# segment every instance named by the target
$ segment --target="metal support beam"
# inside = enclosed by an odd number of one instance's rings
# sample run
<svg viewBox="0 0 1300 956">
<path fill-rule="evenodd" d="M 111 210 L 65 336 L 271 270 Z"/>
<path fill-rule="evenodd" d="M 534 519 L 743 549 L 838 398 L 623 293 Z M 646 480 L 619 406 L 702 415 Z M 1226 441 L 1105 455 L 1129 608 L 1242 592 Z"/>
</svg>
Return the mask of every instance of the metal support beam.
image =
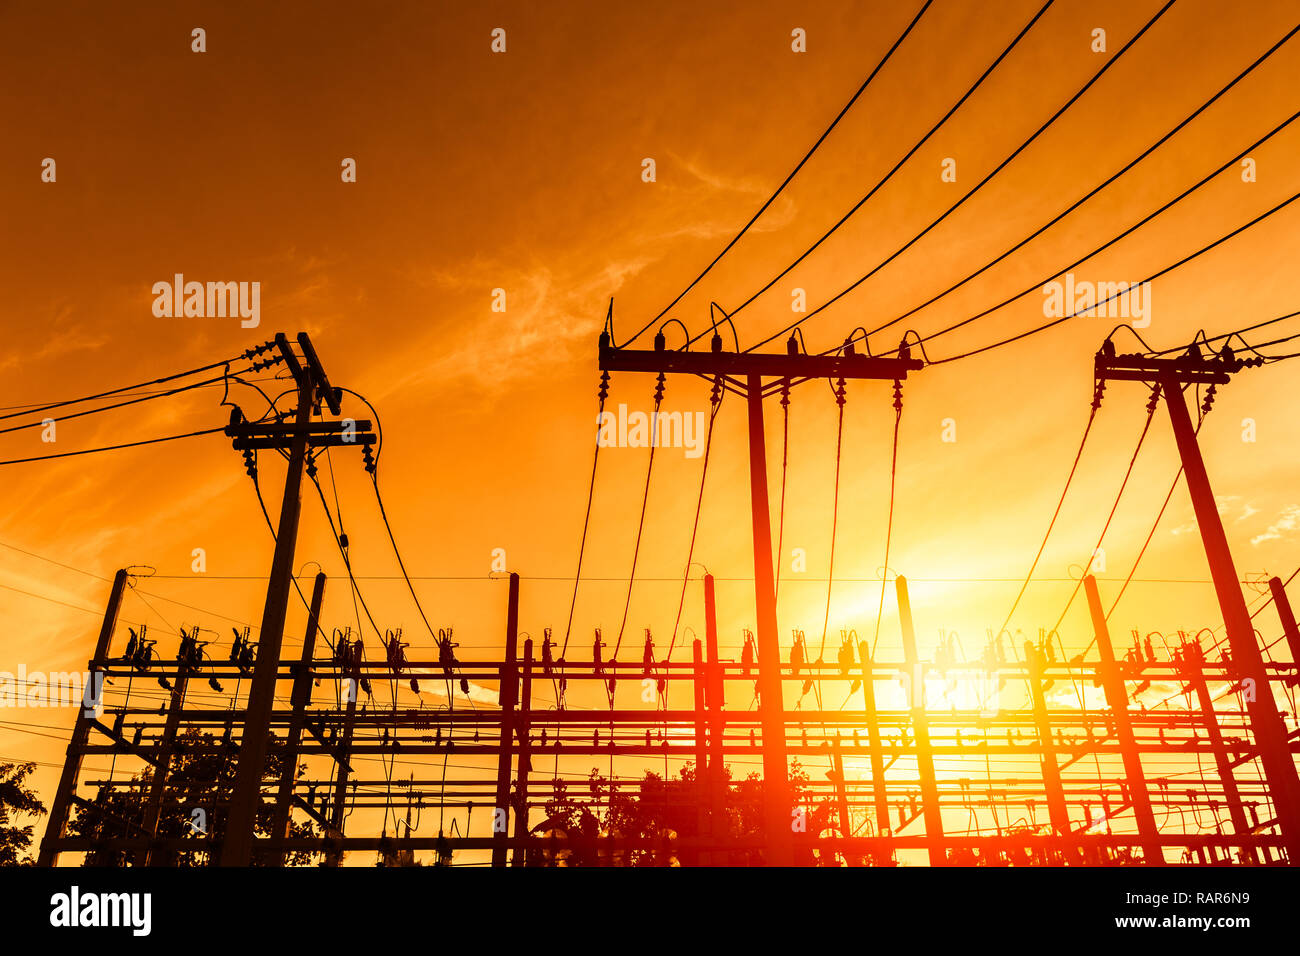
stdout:
<svg viewBox="0 0 1300 956">
<path fill-rule="evenodd" d="M 1126 774 L 1128 797 L 1132 804 L 1145 859 L 1148 864 L 1162 865 L 1166 862 L 1158 840 L 1159 836 L 1139 753 L 1128 711 L 1129 700 L 1124 680 L 1117 663 L 1095 577 L 1088 574 L 1084 580 L 1086 595 L 1101 660 L 1098 672 L 1112 716 Z"/>
<path fill-rule="evenodd" d="M 98 716 L 95 710 L 102 704 L 100 680 L 116 625 L 128 576 L 123 568 L 115 573 L 107 606 L 89 669 L 90 686 L 86 690 L 87 698 L 78 710 L 70 740 L 66 752 L 65 761 L 38 856 L 37 865 L 49 867 L 56 864 L 59 852 L 58 843 L 63 839 L 80 772 L 83 750 L 87 743 L 91 722 Z"/>
<path fill-rule="evenodd" d="M 286 736 L 282 769 L 271 830 L 272 835 L 288 837 L 293 794 L 298 772 L 299 748 L 304 721 L 304 712 L 309 701 L 312 682 L 312 665 L 326 578 L 325 573 L 318 573 L 315 578 L 299 668 L 294 680 L 291 702 L 293 713 Z M 284 852 L 282 848 L 273 853 L 274 865 L 284 866 Z"/>
<path fill-rule="evenodd" d="M 509 586 L 505 646 L 505 658 L 500 671 L 499 700 L 501 711 L 501 721 L 498 756 L 498 768 L 492 830 L 494 838 L 491 863 L 495 867 L 504 867 L 507 863 L 507 854 L 509 847 L 509 814 L 511 769 L 514 729 L 513 725 L 514 711 L 518 697 L 517 648 L 518 631 L 519 575 L 512 572 L 509 577 Z"/>
<path fill-rule="evenodd" d="M 153 841 L 157 838 L 163 800 L 170 770 L 190 673 L 188 667 L 182 667 L 174 681 L 170 694 L 164 731 L 155 749 L 155 757 L 145 811 L 143 826 L 144 831 Z M 155 843 L 151 842 L 143 858 L 143 866 L 165 866 L 172 864 L 166 853 L 161 852 Z M 194 640 L 198 640 L 196 627 Z"/>
<path fill-rule="evenodd" d="M 707 802 L 709 813 L 709 826 L 707 832 L 713 838 L 723 835 L 727 826 L 725 809 L 726 775 L 724 752 L 726 723 L 724 670 L 719 655 L 715 582 L 712 574 L 705 574 L 704 582 L 706 638 L 705 645 L 708 661 L 705 700 L 709 712 L 708 745 Z M 709 862 L 724 862 L 712 854 L 707 857 Z"/>
<path fill-rule="evenodd" d="M 693 352 L 662 349 L 642 350 L 618 348 L 610 345 L 607 334 L 602 334 L 599 352 L 600 369 L 608 371 L 683 373 L 711 377 L 721 375 L 749 381 L 766 377 L 771 378 L 904 380 L 909 371 L 921 370 L 925 363 L 906 357 L 889 358 L 870 356 L 859 353 L 824 355 L 789 353 L 728 352 L 720 350 L 721 340 L 710 352 Z"/>
<path fill-rule="evenodd" d="M 895 579 L 905 660 L 908 669 L 909 703 L 922 798 L 923 812 L 926 834 L 932 841 L 929 845 L 929 858 L 932 866 L 947 865 L 947 857 L 942 841 L 944 834 L 926 708 L 924 671 L 918 655 L 906 578 L 900 575 Z"/>
<path fill-rule="evenodd" d="M 1232 762 L 1227 750 L 1204 674 L 1204 653 L 1198 642 L 1184 642 L 1181 649 L 1184 678 L 1188 681 L 1196 696 L 1202 719 L 1210 741 L 1234 832 L 1244 837 L 1252 835 L 1236 780 Z M 1258 862 L 1253 847 L 1243 847 L 1241 851 L 1245 862 L 1253 863 Z"/>
<path fill-rule="evenodd" d="M 864 639 L 858 646 L 864 706 L 864 721 L 867 730 L 869 757 L 871 769 L 877 835 L 885 835 L 893 830 L 890 820 L 881 734 L 875 695 L 873 662 L 869 644 Z"/>
<path fill-rule="evenodd" d="M 1276 576 L 1269 580 L 1270 591 L 1290 650 L 1293 664 L 1300 666 L 1300 631 L 1283 582 Z M 1300 671 L 1288 681 L 1293 685 L 1300 682 Z"/>
<path fill-rule="evenodd" d="M 326 865 L 336 867 L 341 865 L 343 854 L 341 849 L 346 815 L 347 787 L 351 771 L 351 764 L 358 698 L 360 693 L 360 674 L 354 662 L 344 683 L 346 694 L 346 708 L 342 726 L 341 739 L 336 738 L 333 749 L 336 765 L 336 777 L 330 807 L 330 820 L 329 837 L 337 843 L 326 855 Z"/>
<path fill-rule="evenodd" d="M 1027 681 L 1030 692 L 1032 712 L 1040 744 L 1040 763 L 1049 815 L 1053 829 L 1061 843 L 1061 848 L 1068 862 L 1077 862 L 1069 845 L 1070 825 L 1058 762 L 1056 748 L 1042 684 L 1045 663 L 1042 652 L 1026 640 L 1024 649 L 1028 670 Z"/>
<path fill-rule="evenodd" d="M 522 866 L 526 864 L 523 843 L 529 832 L 528 790 L 531 765 L 530 722 L 532 687 L 533 641 L 528 637 L 524 644 L 524 650 L 519 699 L 515 724 L 518 751 L 517 762 L 514 835 L 517 842 L 512 853 L 511 866 Z"/>
<path fill-rule="evenodd" d="M 712 821 L 709 800 L 705 798 L 714 770 L 709 766 L 706 691 L 708 673 L 704 660 L 703 642 L 696 638 L 692 643 L 693 676 L 692 685 L 694 701 L 695 769 L 695 785 L 698 796 L 696 805 L 697 813 L 697 832 L 702 836 L 709 834 Z"/>
<path fill-rule="evenodd" d="M 847 840 L 853 837 L 853 829 L 847 794 L 846 781 L 839 736 L 831 740 L 832 754 L 832 769 L 829 775 L 835 787 L 837 812 L 839 820 L 839 828 L 842 838 Z M 848 865 L 856 865 L 858 858 L 845 853 L 845 860 Z"/>
</svg>

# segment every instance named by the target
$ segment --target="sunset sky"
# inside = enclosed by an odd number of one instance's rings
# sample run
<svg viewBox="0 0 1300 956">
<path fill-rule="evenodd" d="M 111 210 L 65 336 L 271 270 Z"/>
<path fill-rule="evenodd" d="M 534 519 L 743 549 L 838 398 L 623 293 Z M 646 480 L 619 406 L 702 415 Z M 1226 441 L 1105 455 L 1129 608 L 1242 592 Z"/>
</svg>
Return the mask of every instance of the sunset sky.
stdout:
<svg viewBox="0 0 1300 956">
<path fill-rule="evenodd" d="M 713 259 L 805 154 L 921 6 L 916 2 L 657 3 L 95 4 L 0 6 L 0 278 L 6 347 L 0 355 L 0 413 L 115 388 L 228 358 L 281 332 L 309 331 L 328 375 L 378 407 L 385 439 L 378 480 L 405 560 L 434 626 L 455 626 L 462 659 L 495 660 L 502 646 L 506 585 L 491 569 L 493 548 L 522 576 L 521 630 L 565 629 L 590 472 L 597 398 L 596 342 L 611 298 L 618 341 L 645 325 Z M 122 622 L 144 622 L 169 652 L 177 627 L 258 625 L 273 545 L 239 454 L 218 436 L 2 469 L 7 506 L 0 515 L 0 670 L 83 670 L 115 569 L 131 565 L 157 569 L 125 599 Z M 973 658 L 1009 610 L 1055 507 L 1088 416 L 1095 350 L 1120 319 L 1082 317 L 1016 344 L 912 374 L 904 388 L 890 571 L 909 577 L 922 656 L 952 630 Z M 1161 138 L 1297 24 L 1295 3 L 1178 0 L 1085 96 L 942 225 L 802 329 L 810 352 L 904 313 L 1016 244 Z M 817 307 L 916 235 L 1017 148 L 1149 20 L 1162 3 L 1057 1 L 957 114 L 830 240 L 734 320 L 742 349 L 790 324 L 793 288 Z M 940 119 L 1044 2 L 938 0 L 766 215 L 667 316 L 705 333 L 711 301 L 731 312 L 827 230 Z M 1232 159 L 1296 111 L 1300 38 L 1294 39 L 1135 169 L 1009 259 L 869 343 L 891 350 L 906 327 L 927 335 L 1045 280 Z M 1246 371 L 1220 390 L 1200 440 L 1241 577 L 1292 573 L 1300 522 L 1293 368 L 1283 363 Z M 1163 349 L 1296 311 L 1299 203 L 1153 282 L 1147 343 Z M 885 539 L 893 416 L 888 382 L 848 385 L 829 647 L 844 627 L 874 633 Z M 1084 281 L 1138 281 L 1300 193 L 1300 128 L 1290 125 L 1253 151 L 1257 182 L 1234 167 L 1073 273 Z M 836 435 L 831 390 L 811 381 L 792 394 L 780 614 L 783 647 L 797 626 L 817 645 L 825 609 Z M 1145 387 L 1111 384 L 1060 519 L 1011 626 L 1031 637 L 1057 620 L 1099 535 L 1145 421 Z M 721 642 L 734 650 L 754 616 L 744 407 L 730 396 L 718 416 L 694 559 L 718 577 Z M 672 448 L 658 452 L 622 658 L 639 658 L 644 626 L 667 648 L 699 491 L 701 461 Z M 1185 488 L 1179 488 L 1111 625 L 1122 652 L 1130 633 L 1222 626 Z M 602 451 L 572 642 L 585 657 L 596 625 L 612 640 L 622 614 L 647 462 L 644 448 Z M 432 644 L 401 581 L 359 453 L 344 449 L 332 458 L 355 571 L 382 627 L 403 627 L 413 657 Z M 60 424 L 52 446 L 37 428 L 0 435 L 4 461 L 225 425 L 219 386 Z M 1167 415 L 1160 409 L 1104 544 L 1103 600 L 1116 595 L 1179 468 Z M 261 326 L 246 330 L 236 318 L 156 318 L 151 287 L 179 273 L 192 280 L 261 282 Z M 49 802 L 74 714 L 71 709 L 0 713 L 0 759 L 37 759 L 36 786 Z M 314 488 L 305 484 L 297 567 L 328 572 L 325 626 L 356 626 L 343 568 Z M 931 360 L 959 354 L 1043 323 L 1043 296 L 1037 292 L 926 346 Z M 651 409 L 652 376 L 614 374 L 609 408 Z M 671 377 L 664 410 L 707 410 L 708 383 Z M 767 404 L 769 470 L 774 509 L 781 482 L 781 408 Z M 676 660 L 703 631 L 701 585 L 690 582 Z M 1065 647 L 1080 651 L 1093 637 L 1081 594 L 1061 626 Z M 902 656 L 892 588 L 880 624 L 882 658 Z M 278 460 L 262 455 L 263 487 L 274 518 L 283 477 Z M 293 599 L 286 648 L 299 646 L 305 614 Z M 1300 318 L 1255 332 L 1257 342 L 1300 331 Z M 266 406 L 245 388 L 231 394 L 254 417 Z M 1266 642 L 1281 634 L 1269 610 L 1256 620 Z M 356 159 L 357 182 L 340 181 L 343 159 Z M 191 52 L 193 28 L 206 30 L 206 53 Z M 793 29 L 806 30 L 807 53 L 791 51 Z M 191 571 L 193 549 L 205 549 L 207 573 Z M 807 571 L 790 570 L 794 547 L 807 552 Z M 1093 29 L 1106 30 L 1107 53 L 1091 50 Z M 506 53 L 491 52 L 496 27 L 507 31 Z M 56 160 L 56 182 L 41 181 L 45 157 Z M 940 178 L 946 158 L 956 159 L 956 183 Z"/>
</svg>

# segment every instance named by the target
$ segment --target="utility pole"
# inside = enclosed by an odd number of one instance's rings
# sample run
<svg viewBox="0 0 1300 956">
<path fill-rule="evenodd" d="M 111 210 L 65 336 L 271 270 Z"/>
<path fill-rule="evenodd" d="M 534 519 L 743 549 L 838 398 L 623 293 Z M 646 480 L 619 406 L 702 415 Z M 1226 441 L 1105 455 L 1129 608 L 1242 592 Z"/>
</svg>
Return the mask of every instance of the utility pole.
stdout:
<svg viewBox="0 0 1300 956">
<path fill-rule="evenodd" d="M 509 579 L 505 657 L 500 673 L 499 700 L 501 712 L 496 793 L 493 815 L 493 844 L 491 862 L 494 867 L 506 867 L 509 836 L 510 783 L 513 741 L 513 714 L 518 698 L 517 640 L 518 636 L 519 574 L 511 572 Z"/>
<path fill-rule="evenodd" d="M 1291 654 L 1293 664 L 1300 668 L 1300 632 L 1283 582 L 1276 576 L 1269 580 L 1270 590 L 1278 613 Z M 1294 685 L 1300 682 L 1300 670 L 1287 679 L 1289 684 Z"/>
<path fill-rule="evenodd" d="M 175 682 L 171 689 L 164 730 L 156 749 L 143 826 L 149 844 L 143 856 L 143 865 L 148 866 L 170 865 L 170 854 L 162 852 L 157 845 L 157 841 L 162 805 L 171 765 L 189 678 L 194 668 L 194 660 L 188 654 L 199 657 L 197 646 L 199 628 L 195 628 L 192 638 L 186 635 L 181 627 L 181 648 Z M 195 649 L 187 654 L 189 646 Z"/>
<path fill-rule="evenodd" d="M 712 770 L 709 766 L 706 700 L 708 673 L 704 658 L 703 642 L 696 638 L 692 643 L 692 683 L 694 708 L 695 760 L 695 778 L 697 833 L 701 838 L 711 839 L 709 802 L 706 797 L 708 782 L 712 776 Z M 697 857 L 697 862 L 708 854 L 701 853 Z"/>
<path fill-rule="evenodd" d="M 291 702 L 292 714 L 285 745 L 284 760 L 271 830 L 273 838 L 282 839 L 288 838 L 294 788 L 297 779 L 299 746 L 312 684 L 312 665 L 326 578 L 325 573 L 318 573 L 315 579 L 299 668 L 294 680 Z M 274 865 L 283 866 L 286 854 L 284 847 L 273 850 Z"/>
<path fill-rule="evenodd" d="M 777 623 L 763 411 L 763 398 L 785 387 L 820 378 L 887 380 L 900 384 L 909 371 L 923 368 L 923 362 L 911 359 L 909 350 L 901 345 L 896 359 L 858 354 L 851 343 L 846 343 L 840 354 L 826 356 L 802 354 L 794 336 L 787 342 L 787 354 L 724 352 L 720 335 L 714 332 L 709 353 L 667 350 L 662 330 L 655 337 L 653 351 L 613 347 L 608 329 L 600 335 L 599 362 L 600 370 L 692 374 L 720 383 L 724 388 L 745 398 L 748 415 L 749 460 L 758 660 L 759 714 L 762 732 L 764 816 L 766 835 L 765 865 L 793 866 L 792 802 L 789 787 L 780 652 Z"/>
<path fill-rule="evenodd" d="M 868 737 L 868 746 L 871 769 L 877 836 L 887 836 L 893 829 L 890 819 L 881 736 L 875 696 L 873 663 L 870 645 L 864 639 L 858 646 L 865 720 Z"/>
<path fill-rule="evenodd" d="M 292 424 L 245 422 L 237 408 L 225 433 L 233 438 L 235 450 L 287 449 L 289 454 L 274 553 L 259 635 L 257 656 L 251 684 L 221 860 L 221 866 L 249 866 L 252 860 L 257 814 L 261 801 L 261 789 L 266 768 L 270 719 L 273 708 L 288 601 L 293 582 L 294 559 L 301 506 L 301 483 L 309 447 L 349 444 L 370 445 L 376 440 L 373 434 L 357 434 L 369 428 L 370 422 L 325 422 L 313 424 L 313 415 L 319 415 L 322 401 L 334 416 L 341 415 L 341 391 L 332 387 L 305 332 L 296 337 L 304 358 L 301 363 L 283 333 L 277 333 L 274 343 L 297 386 L 298 403 Z"/>
<path fill-rule="evenodd" d="M 82 707 L 78 709 L 66 754 L 64 765 L 37 860 L 39 866 L 51 867 L 56 864 L 59 851 L 59 842 L 63 839 L 71 804 L 75 796 L 84 748 L 87 744 L 90 726 L 98 716 L 96 709 L 102 705 L 102 688 L 103 672 L 117 621 L 128 576 L 125 568 L 116 572 L 89 671 L 89 684 L 86 689 Z"/>
<path fill-rule="evenodd" d="M 930 864 L 934 866 L 947 865 L 947 856 L 943 842 L 944 832 L 926 710 L 924 665 L 919 661 L 906 578 L 898 575 L 896 583 L 903 646 L 908 678 L 910 715 L 915 746 Z"/>
<path fill-rule="evenodd" d="M 1056 750 L 1043 687 L 1043 680 L 1046 661 L 1044 653 L 1027 640 L 1024 647 L 1032 710 L 1041 750 L 1040 762 L 1051 825 L 1060 841 L 1064 857 L 1071 863 L 1076 862 L 1070 843 L 1070 826 Z"/>
<path fill-rule="evenodd" d="M 525 639 L 522 672 L 520 678 L 520 689 L 515 726 L 518 747 L 514 830 L 515 842 L 511 859 L 511 866 L 523 866 L 527 864 L 525 844 L 529 831 L 529 814 L 528 795 L 531 766 L 531 730 L 530 725 L 532 690 L 533 642 L 531 638 Z"/>
<path fill-rule="evenodd" d="M 1229 814 L 1235 833 L 1245 839 L 1251 837 L 1251 828 L 1247 822 L 1241 795 L 1214 708 L 1204 673 L 1204 653 L 1199 643 L 1185 640 L 1180 650 L 1179 669 L 1183 678 L 1187 680 L 1196 696 L 1223 788 Z M 1243 844 L 1241 852 L 1245 862 L 1254 863 L 1258 862 L 1255 848 Z"/>
<path fill-rule="evenodd" d="M 1245 367 L 1262 363 L 1262 359 L 1238 359 L 1226 345 L 1220 353 L 1205 357 L 1194 344 L 1181 356 L 1171 359 L 1151 358 L 1144 355 L 1117 355 L 1108 340 L 1095 358 L 1095 376 L 1100 380 L 1135 380 L 1159 387 L 1165 400 L 1224 622 L 1233 664 L 1246 696 L 1246 706 L 1278 823 L 1291 862 L 1300 861 L 1300 780 L 1290 748 L 1285 722 L 1278 711 L 1204 463 L 1182 390 L 1189 384 L 1208 384 L 1206 410 L 1214 387 L 1228 382 L 1231 374 Z"/>
<path fill-rule="evenodd" d="M 339 731 L 332 737 L 332 748 L 337 770 L 329 811 L 328 840 L 342 841 L 346 815 L 345 809 L 347 788 L 351 772 L 351 765 L 358 699 L 361 692 L 360 654 L 354 654 L 349 650 L 345 665 L 345 677 L 343 683 L 345 691 L 345 712 Z M 328 849 L 326 855 L 326 865 L 333 867 L 340 866 L 344 855 L 340 843 Z"/>
<path fill-rule="evenodd" d="M 833 769 L 826 775 L 831 779 L 835 789 L 837 810 L 841 839 L 846 842 L 853 837 L 852 820 L 847 795 L 847 788 L 839 735 L 831 739 Z M 849 866 L 856 865 L 860 857 L 846 849 L 842 849 L 841 854 Z"/>
<path fill-rule="evenodd" d="M 1102 606 L 1095 577 L 1089 573 L 1084 581 L 1088 605 L 1091 613 L 1095 636 L 1101 660 L 1098 670 L 1106 698 L 1111 710 L 1128 784 L 1129 796 L 1143 845 L 1144 861 L 1149 864 L 1162 865 L 1166 862 L 1159 842 L 1157 829 L 1138 749 L 1128 712 L 1129 701 L 1125 683 L 1114 653 L 1105 613 Z"/>
<path fill-rule="evenodd" d="M 708 835 L 715 845 L 725 839 L 727 823 L 725 807 L 726 778 L 724 748 L 725 742 L 725 690 L 724 671 L 719 654 L 715 584 L 712 574 L 705 574 L 704 582 L 706 630 L 707 680 L 705 691 L 705 702 L 709 712 L 707 777 L 704 781 L 708 811 Z M 705 856 L 705 862 L 725 862 L 725 855 L 714 850 Z"/>
</svg>

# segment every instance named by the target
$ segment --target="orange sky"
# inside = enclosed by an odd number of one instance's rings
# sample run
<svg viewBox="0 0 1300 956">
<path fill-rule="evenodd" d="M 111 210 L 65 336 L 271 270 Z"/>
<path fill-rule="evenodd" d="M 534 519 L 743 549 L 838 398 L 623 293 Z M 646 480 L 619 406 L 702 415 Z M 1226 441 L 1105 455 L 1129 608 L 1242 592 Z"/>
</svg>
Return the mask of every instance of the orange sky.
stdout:
<svg viewBox="0 0 1300 956">
<path fill-rule="evenodd" d="M 378 406 L 386 437 L 380 483 L 408 565 L 417 585 L 435 626 L 455 625 L 463 657 L 493 658 L 500 649 L 506 587 L 487 577 L 495 547 L 523 577 L 522 629 L 564 628 L 590 467 L 598 333 L 611 295 L 620 340 L 647 322 L 709 261 L 786 175 L 905 26 L 919 3 L 662 3 L 648 4 L 138 4 L 0 8 L 4 329 L 0 405 L 13 406 L 73 397 L 205 364 L 284 332 L 309 331 L 330 377 Z M 8 506 L 0 516 L 0 669 L 81 669 L 115 568 L 154 566 L 122 613 L 157 630 L 258 621 L 272 544 L 238 454 L 219 437 L 3 469 Z M 958 632 L 970 656 L 1007 611 L 1054 507 L 1088 413 L 1094 352 L 1114 321 L 1083 317 L 1017 345 L 915 374 L 905 386 L 891 569 L 911 577 L 921 651 L 928 657 L 941 629 Z M 1295 25 L 1295 3 L 1180 0 L 1086 96 L 940 228 L 804 329 L 811 351 L 897 316 L 1016 243 L 1162 136 Z M 1021 143 L 1103 64 L 1089 33 L 1105 27 L 1111 57 L 1160 4 L 1059 0 L 967 105 L 829 243 L 736 319 L 743 347 L 790 323 L 792 287 L 817 306 L 908 240 Z M 789 189 L 707 279 L 671 312 L 695 334 L 706 328 L 710 300 L 732 310 L 840 217 L 957 99 L 1042 3 L 939 0 Z M 1225 162 L 1295 111 L 1300 40 L 1293 41 L 1138 168 L 1001 265 L 906 323 L 926 335 L 1053 274 Z M 1289 574 L 1295 561 L 1297 424 L 1282 365 L 1249 371 L 1222 390 L 1201 441 L 1240 573 Z M 1148 341 L 1159 349 L 1293 311 L 1298 212 L 1293 206 L 1155 283 Z M 849 385 L 831 629 L 874 630 L 876 570 L 883 561 L 891 419 L 887 383 Z M 1291 197 L 1300 185 L 1300 131 L 1289 127 L 1255 152 L 1259 181 L 1245 184 L 1233 169 L 1076 272 L 1080 280 L 1139 280 Z M 821 637 L 834 459 L 834 405 L 827 389 L 813 382 L 794 393 L 780 623 Z M 1055 621 L 1101 528 L 1143 422 L 1144 389 L 1112 384 L 1039 576 L 1011 624 L 1031 634 Z M 659 454 L 625 642 L 637 656 L 642 626 L 668 642 L 698 488 L 700 461 L 669 449 Z M 576 615 L 575 640 L 586 654 L 592 624 L 618 629 L 644 477 L 645 451 L 611 448 L 602 457 L 585 572 Z M 743 409 L 729 398 L 720 415 L 695 558 L 722 579 L 752 576 Z M 334 456 L 355 569 L 382 623 L 424 644 L 357 455 Z M 1162 410 L 1107 538 L 1103 597 L 1116 593 L 1178 464 Z M 217 389 L 60 425 L 58 451 L 223 425 Z M 150 286 L 179 272 L 199 281 L 260 281 L 261 328 L 219 318 L 156 319 Z M 1208 583 L 1135 583 L 1112 623 L 1121 646 L 1130 627 L 1170 632 L 1220 624 Z M 1178 491 L 1137 577 L 1208 581 L 1185 491 Z M 317 560 L 331 576 L 326 623 L 353 621 L 340 563 L 313 488 L 306 486 L 298 565 Z M 1044 321 L 1035 294 L 932 345 L 934 359 L 980 346 Z M 722 643 L 735 645 L 754 616 L 748 580 L 720 581 Z M 60 762 L 61 742 L 0 724 L 0 756 Z M 652 379 L 616 374 L 610 403 L 649 409 Z M 705 409 L 705 384 L 670 380 L 665 409 Z M 50 452 L 33 430 L 0 436 L 4 460 Z M 1065 646 L 1081 648 L 1091 637 L 1081 599 L 1063 625 Z M 779 489 L 780 432 L 776 405 L 768 408 L 773 494 Z M 67 728 L 72 711 L 25 712 L 15 720 Z M 702 632 L 700 587 L 691 585 L 683 623 Z M 881 626 L 883 647 L 898 654 L 892 598 Z M 278 498 L 278 470 L 264 455 L 269 503 Z M 42 765 L 35 781 L 48 799 L 58 770 Z M 789 548 L 806 549 L 808 572 L 790 573 Z M 489 51 L 492 28 L 507 29 L 507 53 Z M 357 159 L 358 182 L 340 182 L 342 158 Z M 207 574 L 190 572 L 192 548 L 207 550 Z M 190 52 L 193 27 L 207 29 L 207 53 Z M 807 30 L 807 54 L 790 51 L 792 28 Z M 957 159 L 957 183 L 940 181 L 943 158 Z M 42 158 L 57 160 L 57 183 L 41 182 Z M 507 312 L 491 312 L 492 289 L 506 289 Z M 288 632 L 297 641 L 304 617 L 295 600 Z M 641 181 L 643 158 L 656 159 L 657 182 Z M 1243 418 L 1256 420 L 1258 441 L 1241 441 Z M 948 417 L 959 440 L 940 441 Z"/>
</svg>

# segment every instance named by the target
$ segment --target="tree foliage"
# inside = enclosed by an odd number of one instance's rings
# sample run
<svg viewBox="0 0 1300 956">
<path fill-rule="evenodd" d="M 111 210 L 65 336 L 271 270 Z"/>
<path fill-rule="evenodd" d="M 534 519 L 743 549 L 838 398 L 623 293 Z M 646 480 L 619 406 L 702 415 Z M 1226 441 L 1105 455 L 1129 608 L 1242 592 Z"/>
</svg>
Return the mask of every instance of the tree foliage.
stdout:
<svg viewBox="0 0 1300 956">
<path fill-rule="evenodd" d="M 727 851 L 702 851 L 681 842 L 704 837 L 709 793 L 693 762 L 688 762 L 674 779 L 647 771 L 638 790 L 611 788 L 608 780 L 594 768 L 585 784 L 575 787 L 557 779 L 555 796 L 545 804 L 546 819 L 532 830 L 552 842 L 531 853 L 528 864 L 547 866 L 667 866 L 709 864 L 737 866 L 760 865 L 763 861 L 763 781 L 756 772 L 734 781 L 730 767 L 724 767 L 722 831 L 712 837 L 753 844 L 744 848 Z M 807 772 L 794 760 L 790 772 L 791 818 L 802 807 L 805 832 L 815 835 L 829 828 L 833 812 L 830 802 L 811 799 Z M 810 852 L 802 862 L 810 865 L 830 861 Z"/>
<path fill-rule="evenodd" d="M 25 785 L 26 778 L 35 770 L 36 764 L 29 762 L 20 764 L 10 763 L 0 764 L 0 866 L 30 865 L 34 862 L 29 853 L 34 837 L 34 822 L 20 825 L 16 822 L 19 817 L 38 817 L 46 812 L 46 808 L 37 797 L 36 793 Z"/>
<path fill-rule="evenodd" d="M 212 735 L 191 728 L 176 738 L 170 768 L 163 789 L 156 836 L 193 841 L 194 848 L 166 851 L 160 860 L 155 854 L 155 864 L 178 866 L 213 866 L 217 853 L 209 843 L 209 836 L 218 845 L 225 834 L 229 802 L 233 799 L 237 749 Z M 132 777 L 137 786 L 104 788 L 88 805 L 78 805 L 68 825 L 70 835 L 100 840 L 146 836 L 147 803 L 153 779 L 152 768 Z M 144 853 L 101 845 L 86 853 L 83 866 L 144 865 Z M 264 781 L 278 781 L 286 763 L 282 745 L 269 748 Z M 259 836 L 270 836 L 274 804 L 263 799 L 256 814 L 255 831 Z M 311 838 L 320 836 L 313 823 L 291 822 L 290 837 Z M 294 850 L 286 855 L 286 865 L 303 865 L 311 863 L 314 853 Z M 253 866 L 266 863 L 255 854 Z"/>
</svg>

